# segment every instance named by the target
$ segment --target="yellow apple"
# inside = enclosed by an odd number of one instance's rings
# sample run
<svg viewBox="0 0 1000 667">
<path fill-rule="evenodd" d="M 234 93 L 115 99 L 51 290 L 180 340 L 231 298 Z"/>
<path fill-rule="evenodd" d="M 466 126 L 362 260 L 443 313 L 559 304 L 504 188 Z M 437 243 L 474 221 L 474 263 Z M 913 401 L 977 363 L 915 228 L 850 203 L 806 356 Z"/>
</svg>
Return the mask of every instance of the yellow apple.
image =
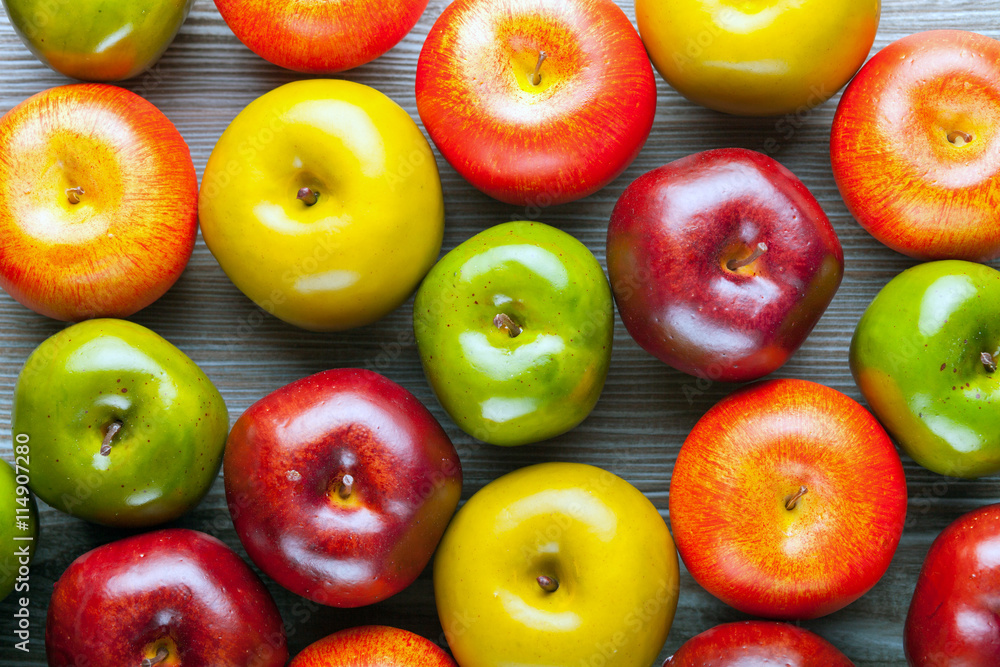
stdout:
<svg viewBox="0 0 1000 667">
<path fill-rule="evenodd" d="M 518 470 L 492 482 L 474 495 L 456 516 L 441 542 L 434 566 L 434 585 L 439 616 L 452 652 L 461 667 L 507 667 L 513 665 L 598 665 L 605 667 L 650 667 L 664 644 L 676 609 L 678 593 L 678 563 L 675 548 L 665 523 L 652 503 L 629 482 L 596 467 L 570 463 L 546 463 Z"/>
<path fill-rule="evenodd" d="M 864 62 L 874 42 L 880 18 L 880 0 L 634 0 L 639 31 L 652 60 L 664 79 L 682 95 L 701 105 L 730 114 L 760 116 L 800 113 L 828 100 L 848 82 Z"/>
<path fill-rule="evenodd" d="M 261 308 L 294 325 L 316 331 L 343 330 L 375 322 L 407 300 L 437 258 L 443 237 L 444 205 L 437 166 L 429 144 L 407 112 L 381 92 L 364 85 L 341 80 L 311 80 L 289 83 L 260 97 L 240 113 L 220 138 L 207 164 L 199 197 L 200 221 L 205 242 L 233 283 Z"/>
</svg>

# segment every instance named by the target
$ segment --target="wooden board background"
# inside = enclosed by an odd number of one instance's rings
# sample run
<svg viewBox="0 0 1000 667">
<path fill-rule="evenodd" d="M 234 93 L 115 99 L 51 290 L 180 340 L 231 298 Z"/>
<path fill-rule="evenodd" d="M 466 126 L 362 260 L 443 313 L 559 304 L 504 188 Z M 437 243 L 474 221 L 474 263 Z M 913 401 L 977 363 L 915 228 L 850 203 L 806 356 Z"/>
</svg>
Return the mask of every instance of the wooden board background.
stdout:
<svg viewBox="0 0 1000 667">
<path fill-rule="evenodd" d="M 200 364 L 222 391 L 234 421 L 254 400 L 295 379 L 330 367 L 375 367 L 416 394 L 438 416 L 460 450 L 465 472 L 464 498 L 503 473 L 528 464 L 557 460 L 586 462 L 612 470 L 640 488 L 666 516 L 668 483 L 678 449 L 699 416 L 734 387 L 720 384 L 705 387 L 663 365 L 634 345 L 618 320 L 613 361 L 604 395 L 590 418 L 572 433 L 540 445 L 508 450 L 477 444 L 448 421 L 424 379 L 410 331 L 411 302 L 373 326 L 342 334 L 309 334 L 264 316 L 232 286 L 201 241 L 181 280 L 165 297 L 133 318 L 171 340 Z M 838 194 L 830 170 L 827 140 L 838 97 L 816 110 L 791 119 L 732 119 L 686 102 L 659 80 L 659 103 L 655 127 L 643 153 L 625 174 L 598 194 L 576 203 L 532 213 L 533 217 L 576 235 L 604 262 L 606 226 L 614 203 L 627 184 L 644 172 L 695 151 L 732 145 L 755 149 L 777 145 L 775 156 L 809 185 L 832 220 L 845 249 L 847 273 L 839 294 L 807 343 L 776 376 L 812 379 L 861 399 L 847 368 L 848 341 L 865 306 L 891 277 L 915 263 L 879 245 L 850 218 Z M 253 56 L 228 30 L 210 0 L 199 0 L 173 46 L 151 73 L 125 84 L 161 108 L 185 136 L 200 174 L 215 142 L 238 111 L 261 94 L 299 77 Z M 902 625 L 923 556 L 936 533 L 963 512 L 1000 498 L 999 480 L 956 481 L 927 472 L 904 457 L 911 501 L 906 532 L 889 572 L 869 594 L 840 613 L 804 625 L 830 639 L 860 666 L 903 665 Z M 0 665 L 44 665 L 44 614 L 53 583 L 76 555 L 126 533 L 93 526 L 43 506 L 41 542 L 31 573 L 31 651 L 27 655 L 13 650 L 13 599 L 0 603 Z M 394 624 L 442 642 L 428 570 L 410 589 L 383 603 L 362 610 L 310 609 L 300 599 L 268 581 L 287 623 L 292 652 L 337 629 L 368 623 Z M 886 0 L 875 50 L 909 33 L 945 27 L 972 30 L 1000 38 L 1000 6 L 989 0 Z M 0 293 L 0 456 L 11 462 L 10 409 L 13 386 L 22 363 L 33 348 L 64 325 L 34 314 Z M 416 60 L 427 31 L 449 0 L 432 0 L 422 20 L 402 43 L 380 59 L 344 76 L 382 89 L 417 118 L 413 87 Z M 447 209 L 446 251 L 487 226 L 526 216 L 525 211 L 490 200 L 463 181 L 439 156 Z M 68 82 L 39 64 L 14 35 L 5 16 L 0 21 L 0 114 L 37 91 Z M 677 617 L 660 661 L 694 633 L 742 616 L 708 595 L 684 572 Z M 204 502 L 176 524 L 212 533 L 243 553 L 225 508 L 221 476 Z M 618 0 L 633 20 L 631 1 Z"/>
</svg>

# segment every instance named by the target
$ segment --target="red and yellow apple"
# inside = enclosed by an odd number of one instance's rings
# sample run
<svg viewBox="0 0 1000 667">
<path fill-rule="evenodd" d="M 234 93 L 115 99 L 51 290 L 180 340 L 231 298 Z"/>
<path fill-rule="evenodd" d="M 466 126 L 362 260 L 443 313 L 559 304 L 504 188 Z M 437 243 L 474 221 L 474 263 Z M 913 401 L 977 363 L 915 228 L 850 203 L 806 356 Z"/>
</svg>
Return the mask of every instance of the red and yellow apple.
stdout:
<svg viewBox="0 0 1000 667">
<path fill-rule="evenodd" d="M 790 624 L 760 621 L 747 621 L 722 624 L 708 630 L 690 639 L 664 663 L 664 667 L 854 667 L 854 663 L 825 639 L 805 629 Z"/>
<path fill-rule="evenodd" d="M 311 644 L 293 659 L 288 667 L 410 667 L 456 667 L 455 662 L 440 648 L 428 640 L 409 631 L 383 626 L 363 626 L 340 631 Z"/>
<path fill-rule="evenodd" d="M 13 108 L 0 121 L 0 286 L 23 305 L 51 318 L 73 321 L 102 316 L 127 317 L 161 297 L 180 276 L 192 253 L 197 232 L 197 178 L 188 147 L 172 123 L 153 105 L 134 93 L 106 84 L 79 84 L 54 88 L 35 95 Z"/>
<path fill-rule="evenodd" d="M 773 380 L 749 386 L 722 400 L 698 422 L 682 446 L 673 470 L 669 498 L 670 518 L 679 552 L 694 579 L 717 598 L 743 612 L 757 616 L 789 620 L 816 618 L 843 608 L 873 587 L 889 567 L 903 530 L 908 494 L 902 464 L 893 443 L 874 417 L 852 399 L 835 390 L 803 380 Z"/>
<path fill-rule="evenodd" d="M 442 154 L 465 179 L 490 196 L 511 204 L 543 207 L 575 200 L 596 192 L 618 176 L 638 155 L 651 129 L 656 107 L 655 79 L 639 36 L 622 10 L 612 0 L 457 0 L 448 6 L 431 29 L 420 55 L 416 78 L 416 100 L 421 119 Z"/>
<path fill-rule="evenodd" d="M 879 241 L 898 252 L 920 260 L 955 259 L 983 262 L 1000 257 L 1000 110 L 1000 42 L 982 35 L 952 29 L 913 34 L 885 47 L 869 61 L 846 90 L 837 109 L 830 144 L 833 173 L 847 207 L 861 225 Z"/>
</svg>

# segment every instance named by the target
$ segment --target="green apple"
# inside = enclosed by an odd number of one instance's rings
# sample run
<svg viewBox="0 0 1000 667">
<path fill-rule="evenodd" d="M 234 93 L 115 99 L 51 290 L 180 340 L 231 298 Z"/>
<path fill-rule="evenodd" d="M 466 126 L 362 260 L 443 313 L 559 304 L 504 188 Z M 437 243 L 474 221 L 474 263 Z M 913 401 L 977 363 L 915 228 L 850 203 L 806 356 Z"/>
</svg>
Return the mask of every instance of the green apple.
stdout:
<svg viewBox="0 0 1000 667">
<path fill-rule="evenodd" d="M 20 478 L 12 467 L 5 462 L 0 462 L 0 601 L 14 590 L 16 584 L 27 581 L 20 568 L 28 565 L 34 553 L 38 531 L 37 508 L 33 497 L 25 484 L 31 471 L 25 445 L 21 443 L 26 439 L 22 436 L 14 445 Z M 21 585 L 20 590 L 27 590 Z"/>
<path fill-rule="evenodd" d="M 218 475 L 229 425 L 227 409 L 219 392 L 196 364 L 174 346 L 149 329 L 124 320 L 98 319 L 75 324 L 45 340 L 29 357 L 16 382 L 12 412 L 14 436 L 28 439 L 31 461 L 30 487 L 44 502 L 67 513 L 104 525 L 132 527 L 149 526 L 175 519 L 200 501 Z"/>
<path fill-rule="evenodd" d="M 611 354 L 614 322 L 611 291 L 600 264 L 588 249 L 569 234 L 538 222 L 510 222 L 487 229 L 458 246 L 433 267 L 419 288 L 414 305 L 414 330 L 425 373 L 442 406 L 465 432 L 488 443 L 509 446 L 542 441 L 573 429 L 592 411 L 604 386 Z"/>
<path fill-rule="evenodd" d="M 950 476 L 974 478 L 1000 472 L 1000 372 L 996 371 L 1000 354 L 1000 272 L 985 265 L 955 260 L 947 260 L 918 265 L 900 274 L 882 289 L 860 320 L 850 346 L 850 365 L 855 379 L 872 410 L 908 455 L 925 468 Z"/>
<path fill-rule="evenodd" d="M 154 65 L 172 41 L 189 13 L 193 0 L 2 0 L 11 23 L 24 43 L 41 62 L 69 77 L 92 81 L 116 81 L 134 77 Z"/>
</svg>

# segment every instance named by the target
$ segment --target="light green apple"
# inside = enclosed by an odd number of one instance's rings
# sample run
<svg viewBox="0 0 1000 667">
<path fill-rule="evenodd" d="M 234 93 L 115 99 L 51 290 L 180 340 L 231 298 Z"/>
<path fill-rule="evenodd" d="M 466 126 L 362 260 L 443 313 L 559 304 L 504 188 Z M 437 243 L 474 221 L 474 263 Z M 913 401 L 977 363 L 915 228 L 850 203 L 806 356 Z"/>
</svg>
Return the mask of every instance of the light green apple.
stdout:
<svg viewBox="0 0 1000 667">
<path fill-rule="evenodd" d="M 6 598 L 15 588 L 20 577 L 22 583 L 27 584 L 27 577 L 22 576 L 22 566 L 28 566 L 34 553 L 38 532 L 38 523 L 36 502 L 25 484 L 18 484 L 18 477 L 12 467 L 5 462 L 0 462 L 0 600 Z M 30 461 L 25 453 L 18 453 L 17 460 L 20 465 L 21 481 L 27 481 L 30 471 Z M 26 452 L 22 439 L 15 441 L 15 452 Z"/>
</svg>

